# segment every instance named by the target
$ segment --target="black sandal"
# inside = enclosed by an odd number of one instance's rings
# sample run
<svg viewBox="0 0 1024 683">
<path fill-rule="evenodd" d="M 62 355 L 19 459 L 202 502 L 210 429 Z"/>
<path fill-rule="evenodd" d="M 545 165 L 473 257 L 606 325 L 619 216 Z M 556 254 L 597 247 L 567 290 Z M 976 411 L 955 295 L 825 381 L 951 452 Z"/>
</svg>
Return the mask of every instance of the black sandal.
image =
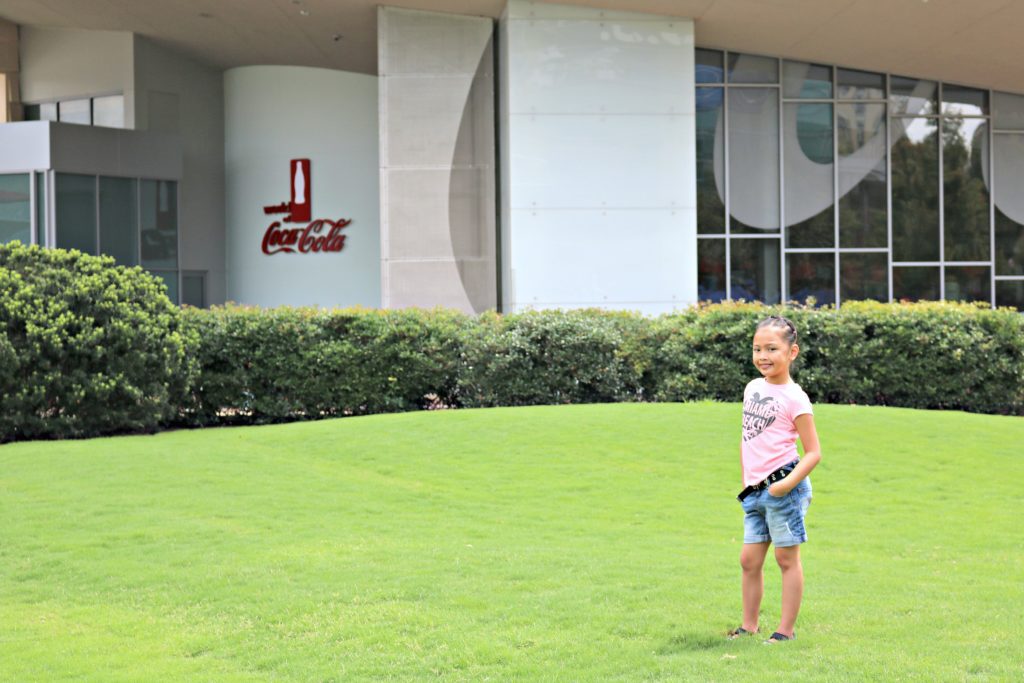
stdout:
<svg viewBox="0 0 1024 683">
<path fill-rule="evenodd" d="M 770 644 L 774 642 L 780 642 L 792 640 L 795 640 L 796 636 L 795 631 L 792 636 L 787 636 L 778 632 L 773 632 L 769 639 L 765 641 L 765 644 Z"/>
<path fill-rule="evenodd" d="M 727 633 L 727 639 L 736 639 L 741 637 L 745 635 L 756 635 L 759 631 L 749 631 L 741 627 L 739 627 Z"/>
</svg>

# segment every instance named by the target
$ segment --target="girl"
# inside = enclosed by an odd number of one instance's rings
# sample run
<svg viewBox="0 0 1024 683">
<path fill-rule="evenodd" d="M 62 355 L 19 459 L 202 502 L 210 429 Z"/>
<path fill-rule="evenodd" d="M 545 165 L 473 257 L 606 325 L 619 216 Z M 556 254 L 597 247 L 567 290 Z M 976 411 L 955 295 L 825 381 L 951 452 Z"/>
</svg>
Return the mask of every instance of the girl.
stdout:
<svg viewBox="0 0 1024 683">
<path fill-rule="evenodd" d="M 797 332 L 792 322 L 782 316 L 771 316 L 758 324 L 753 339 L 753 363 L 762 376 L 747 384 L 744 395 L 741 461 L 744 489 L 738 497 L 744 510 L 744 544 L 741 552 L 743 611 L 742 625 L 728 634 L 730 638 L 757 634 L 760 605 L 763 594 L 763 565 L 770 544 L 775 543 L 775 557 L 782 572 L 782 599 L 780 623 L 766 643 L 795 639 L 794 628 L 802 599 L 803 575 L 799 552 L 800 544 L 807 540 L 804 519 L 811 497 L 809 474 L 820 461 L 821 453 L 810 402 L 805 392 L 790 377 L 790 366 L 798 355 Z M 799 459 L 795 443 L 798 436 L 803 446 L 805 455 Z"/>
</svg>

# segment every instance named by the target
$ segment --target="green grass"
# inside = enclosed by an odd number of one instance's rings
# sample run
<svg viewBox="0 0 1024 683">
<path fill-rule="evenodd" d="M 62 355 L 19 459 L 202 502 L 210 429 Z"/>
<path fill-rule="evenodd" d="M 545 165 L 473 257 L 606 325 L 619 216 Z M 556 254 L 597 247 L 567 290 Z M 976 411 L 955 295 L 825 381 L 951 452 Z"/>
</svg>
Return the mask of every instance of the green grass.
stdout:
<svg viewBox="0 0 1024 683">
<path fill-rule="evenodd" d="M 803 550 L 807 587 L 796 642 L 765 648 L 758 638 L 729 643 L 722 635 L 740 620 L 738 465 L 739 406 L 726 404 L 627 404 L 416 413 L 255 428 L 216 429 L 86 441 L 13 444 L 0 448 L 0 680 L 199 681 L 517 680 L 528 681 L 1021 680 L 1024 676 L 1024 531 L 1024 421 L 1019 418 L 844 406 L 816 407 L 825 458 L 812 477 L 815 497 L 808 518 L 810 541 Z M 767 564 L 763 627 L 778 623 L 779 577 L 775 564 Z"/>
</svg>

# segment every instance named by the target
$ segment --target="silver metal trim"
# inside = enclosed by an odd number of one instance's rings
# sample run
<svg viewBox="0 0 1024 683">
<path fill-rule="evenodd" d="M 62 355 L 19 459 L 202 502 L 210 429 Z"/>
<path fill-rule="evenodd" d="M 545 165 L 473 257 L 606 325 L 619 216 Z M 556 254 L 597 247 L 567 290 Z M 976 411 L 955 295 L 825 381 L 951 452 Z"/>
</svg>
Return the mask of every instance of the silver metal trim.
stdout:
<svg viewBox="0 0 1024 683">
<path fill-rule="evenodd" d="M 785 105 L 782 101 L 782 91 L 781 86 L 778 92 L 778 112 L 777 116 L 778 130 L 777 142 L 778 146 L 779 184 L 779 203 L 778 216 L 779 228 L 778 235 L 780 240 L 779 261 L 779 293 L 780 303 L 785 304 L 789 299 L 788 274 L 787 267 L 786 250 L 788 239 L 785 216 L 785 142 L 784 131 Z M 780 85 L 782 77 L 782 64 L 780 59 L 779 67 Z"/>
<path fill-rule="evenodd" d="M 885 88 L 888 96 L 885 107 L 886 142 L 885 151 L 886 196 L 887 264 L 888 292 L 888 299 L 890 303 L 894 300 L 893 269 L 893 222 L 892 199 L 892 149 L 893 143 L 892 139 L 891 118 L 892 109 L 891 100 L 891 74 L 885 73 Z"/>
<path fill-rule="evenodd" d="M 994 118 L 988 122 L 988 134 L 987 139 L 988 145 L 989 217 L 989 231 L 990 287 L 991 307 L 996 308 L 995 288 L 995 267 L 996 263 L 995 234 L 995 190 L 997 183 L 994 171 L 995 135 L 993 130 Z M 994 91 L 988 89 L 989 110 L 991 114 L 994 107 Z"/>
<path fill-rule="evenodd" d="M 944 146 L 942 122 L 940 117 L 937 129 L 938 157 L 938 190 L 939 244 L 939 253 L 940 265 L 945 261 L 945 246 L 944 215 L 945 211 L 944 200 Z M 943 264 L 940 274 L 940 300 L 946 301 L 945 284 L 945 269 Z M 938 110 L 941 117 L 943 98 L 943 82 L 937 82 Z"/>
<path fill-rule="evenodd" d="M 834 101 L 830 103 L 832 112 L 833 172 L 833 200 L 832 204 L 833 212 L 834 234 L 833 248 L 835 252 L 833 273 L 834 287 L 834 303 L 837 309 L 841 307 L 840 290 L 840 265 L 839 258 L 840 238 L 840 227 L 838 161 L 839 157 L 838 150 L 838 106 Z M 837 67 L 832 65 L 832 92 L 834 98 L 837 94 L 838 74 Z"/>
<path fill-rule="evenodd" d="M 732 300 L 731 243 L 731 200 L 730 157 L 729 132 L 729 88 L 724 85 L 727 80 L 727 72 L 728 68 L 727 53 L 723 51 L 723 157 L 723 175 L 725 218 L 724 228 L 725 232 L 725 300 Z"/>
<path fill-rule="evenodd" d="M 28 172 L 30 189 L 29 187 L 30 228 L 29 245 L 36 245 L 37 241 L 38 206 L 37 189 L 37 171 Z"/>
</svg>

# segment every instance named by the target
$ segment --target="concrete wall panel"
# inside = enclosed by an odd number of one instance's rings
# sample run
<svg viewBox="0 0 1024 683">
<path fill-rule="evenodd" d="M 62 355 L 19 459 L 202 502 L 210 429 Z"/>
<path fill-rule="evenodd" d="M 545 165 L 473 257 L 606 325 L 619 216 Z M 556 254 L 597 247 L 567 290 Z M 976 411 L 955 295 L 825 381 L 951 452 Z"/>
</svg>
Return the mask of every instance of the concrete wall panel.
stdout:
<svg viewBox="0 0 1024 683">
<path fill-rule="evenodd" d="M 497 307 L 497 286 L 493 48 L 493 21 L 489 19 L 381 7 L 378 16 L 380 87 L 382 299 L 385 307 L 429 306 L 442 305 L 473 313 Z"/>
</svg>

